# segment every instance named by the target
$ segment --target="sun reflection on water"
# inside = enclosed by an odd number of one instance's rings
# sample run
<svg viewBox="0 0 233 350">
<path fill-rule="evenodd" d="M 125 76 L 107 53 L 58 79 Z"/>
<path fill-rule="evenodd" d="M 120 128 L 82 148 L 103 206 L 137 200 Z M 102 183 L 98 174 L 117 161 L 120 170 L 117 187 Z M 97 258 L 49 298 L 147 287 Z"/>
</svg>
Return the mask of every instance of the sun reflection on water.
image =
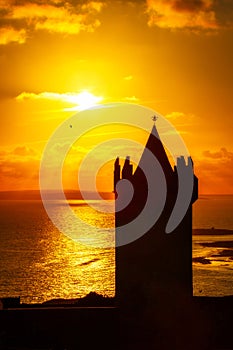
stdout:
<svg viewBox="0 0 233 350">
<path fill-rule="evenodd" d="M 40 201 L 11 201 L 7 206 L 6 201 L 1 208 L 1 220 L 3 224 L 0 236 L 0 297 L 11 296 L 20 296 L 22 302 L 32 303 L 43 302 L 50 299 L 63 298 L 73 298 L 82 297 L 93 291 L 103 295 L 114 296 L 115 292 L 115 256 L 114 249 L 102 249 L 78 243 L 70 239 L 57 230 L 49 219 Z M 107 225 L 114 225 L 113 217 L 109 215 Z M 106 224 L 107 217 L 102 218 L 98 215 L 100 219 L 99 225 L 101 225 L 101 221 Z M 62 204 L 58 202 L 57 213 L 62 209 Z M 80 206 L 81 211 L 85 212 L 84 207 Z M 87 209 L 88 216 L 91 218 L 89 209 Z M 72 226 L 72 222 L 67 224 Z M 84 236 L 88 234 L 84 232 Z"/>
</svg>

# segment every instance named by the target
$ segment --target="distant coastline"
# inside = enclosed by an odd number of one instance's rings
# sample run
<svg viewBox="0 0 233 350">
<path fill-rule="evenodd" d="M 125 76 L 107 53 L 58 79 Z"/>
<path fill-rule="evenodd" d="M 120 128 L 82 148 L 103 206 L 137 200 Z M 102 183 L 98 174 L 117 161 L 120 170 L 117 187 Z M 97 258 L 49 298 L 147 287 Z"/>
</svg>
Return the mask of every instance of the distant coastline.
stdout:
<svg viewBox="0 0 233 350">
<path fill-rule="evenodd" d="M 225 229 L 217 229 L 213 227 L 208 229 L 204 228 L 194 229 L 192 231 L 193 235 L 215 235 L 219 236 L 226 235 L 233 235 L 233 230 Z"/>
</svg>

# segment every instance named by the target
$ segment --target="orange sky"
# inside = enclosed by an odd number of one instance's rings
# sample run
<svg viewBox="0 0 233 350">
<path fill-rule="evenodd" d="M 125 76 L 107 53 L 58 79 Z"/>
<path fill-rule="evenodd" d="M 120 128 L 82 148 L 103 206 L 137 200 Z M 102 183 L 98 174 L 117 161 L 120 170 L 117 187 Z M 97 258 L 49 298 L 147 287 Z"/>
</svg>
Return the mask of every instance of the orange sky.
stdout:
<svg viewBox="0 0 233 350">
<path fill-rule="evenodd" d="M 152 108 L 167 118 L 181 134 L 194 160 L 196 174 L 199 178 L 201 193 L 233 193 L 232 171 L 233 167 L 233 72 L 232 68 L 233 56 L 233 2 L 228 0 L 154 0 L 122 1 L 26 0 L 0 0 L 0 71 L 1 81 L 0 88 L 1 132 L 0 155 L 0 190 L 38 189 L 38 173 L 41 154 L 48 139 L 61 122 L 75 113 L 75 109 L 81 108 L 82 101 L 79 97 L 82 91 L 87 91 L 96 97 L 96 102 L 133 102 Z M 74 187 L 77 168 L 74 160 L 68 167 L 68 171 L 65 176 L 66 186 Z M 73 158 L 79 162 L 83 154 L 80 149 L 86 145 L 84 141 Z M 104 183 L 108 190 L 113 186 L 111 177 L 107 186 L 105 180 L 99 183 Z"/>
</svg>

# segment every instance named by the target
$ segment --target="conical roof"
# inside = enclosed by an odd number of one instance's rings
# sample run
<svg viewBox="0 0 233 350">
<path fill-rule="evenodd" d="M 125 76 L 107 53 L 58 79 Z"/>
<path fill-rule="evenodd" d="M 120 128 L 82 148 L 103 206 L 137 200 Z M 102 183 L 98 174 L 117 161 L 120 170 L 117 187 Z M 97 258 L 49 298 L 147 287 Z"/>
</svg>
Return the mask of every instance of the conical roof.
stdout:
<svg viewBox="0 0 233 350">
<path fill-rule="evenodd" d="M 145 147 L 147 150 L 144 150 L 141 159 L 137 168 L 135 172 L 135 176 L 137 176 L 137 170 L 140 165 L 144 159 L 149 157 L 148 156 L 147 149 L 148 150 L 152 152 L 153 156 L 157 159 L 160 164 L 165 176 L 167 180 L 170 179 L 173 174 L 173 170 L 168 159 L 167 155 L 159 135 L 156 127 L 154 123 L 150 134 Z"/>
</svg>

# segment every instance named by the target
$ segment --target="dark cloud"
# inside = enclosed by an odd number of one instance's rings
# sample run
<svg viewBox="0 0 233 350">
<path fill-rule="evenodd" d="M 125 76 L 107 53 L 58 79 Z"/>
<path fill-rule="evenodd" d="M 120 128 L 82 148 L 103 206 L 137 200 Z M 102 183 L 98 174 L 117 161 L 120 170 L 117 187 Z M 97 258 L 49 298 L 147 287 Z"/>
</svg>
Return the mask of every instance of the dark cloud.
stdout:
<svg viewBox="0 0 233 350">
<path fill-rule="evenodd" d="M 149 15 L 148 26 L 157 26 L 163 28 L 167 28 L 180 29 L 184 28 L 191 29 L 199 29 L 212 30 L 217 28 L 217 24 L 215 14 L 213 7 L 213 0 L 193 0 L 189 1 L 179 0 L 147 0 L 147 11 Z"/>
<path fill-rule="evenodd" d="M 195 31 L 196 30 L 216 31 L 225 28 L 233 28 L 233 0 L 158 0 L 147 0 L 147 12 L 149 16 L 148 22 L 149 26 L 157 26 L 163 28 L 167 28 L 180 29 L 184 28 Z"/>
<path fill-rule="evenodd" d="M 38 181 L 39 167 L 40 161 L 38 153 L 33 149 L 23 145 L 15 147 L 13 150 L 4 150 L 0 151 L 0 182 L 2 188 L 9 188 L 13 189 L 38 187 Z"/>
<path fill-rule="evenodd" d="M 0 20 L 4 19 L 9 13 L 10 12 L 8 8 L 1 8 L 0 6 Z"/>
<path fill-rule="evenodd" d="M 36 152 L 32 149 L 28 147 L 24 146 L 19 146 L 14 149 L 13 154 L 21 156 L 35 156 L 36 154 Z"/>
<path fill-rule="evenodd" d="M 5 180 L 6 182 L 8 178 L 20 179 L 18 178 L 24 179 L 33 178 L 35 177 L 35 173 L 38 174 L 38 171 L 35 172 L 35 169 L 38 169 L 38 162 L 32 161 L 24 163 L 18 162 L 8 161 L 10 162 L 1 162 L 0 175 L 1 183 Z"/>
<path fill-rule="evenodd" d="M 216 0 L 215 3 L 215 11 L 217 20 L 220 26 L 226 28 L 233 28 L 233 1 L 231 0 Z"/>
<path fill-rule="evenodd" d="M 207 150 L 203 152 L 204 159 L 198 160 L 198 159 L 194 162 L 195 164 L 196 174 L 200 179 L 199 183 L 201 192 L 208 193 L 233 193 L 232 168 L 233 170 L 233 152 L 227 150 L 227 149 L 223 147 L 218 151 L 211 151 Z"/>
<path fill-rule="evenodd" d="M 222 158 L 233 160 L 233 152 L 228 152 L 226 148 L 221 148 L 220 150 L 216 152 L 212 152 L 208 150 L 203 152 L 203 155 L 208 158 L 217 159 L 224 159 Z"/>
<path fill-rule="evenodd" d="M 171 1 L 172 7 L 173 8 L 178 11 L 182 11 L 195 12 L 202 10 L 206 10 L 209 6 L 207 2 L 203 0 L 174 0 L 176 1 Z"/>
<path fill-rule="evenodd" d="M 29 147 L 22 145 L 23 146 L 18 146 L 16 147 L 12 150 L 7 151 L 5 150 L 1 150 L 0 153 L 0 158 L 3 162 L 4 161 L 7 159 L 1 159 L 2 157 L 8 158 L 9 157 L 15 156 L 24 157 L 30 156 L 31 157 L 37 157 L 37 152 L 33 149 Z"/>
<path fill-rule="evenodd" d="M 203 257 L 195 257 L 191 260 L 195 263 L 200 263 L 205 265 L 207 264 L 211 264 L 211 263 L 210 259 Z"/>
</svg>

